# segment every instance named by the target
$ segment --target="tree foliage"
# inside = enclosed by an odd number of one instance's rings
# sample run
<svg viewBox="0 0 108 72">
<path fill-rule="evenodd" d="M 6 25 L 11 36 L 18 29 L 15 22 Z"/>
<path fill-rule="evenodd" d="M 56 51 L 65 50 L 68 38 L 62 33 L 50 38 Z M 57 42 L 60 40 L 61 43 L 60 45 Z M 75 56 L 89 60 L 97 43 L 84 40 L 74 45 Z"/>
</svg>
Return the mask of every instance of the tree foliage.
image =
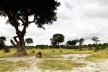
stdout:
<svg viewBox="0 0 108 72">
<path fill-rule="evenodd" d="M 67 41 L 66 45 L 67 44 L 69 46 L 76 46 L 77 42 L 78 44 L 78 39 L 74 39 L 74 40 L 69 41 L 71 40 Z"/>
<path fill-rule="evenodd" d="M 52 24 L 53 21 L 56 21 L 57 17 L 56 18 L 56 13 L 57 7 L 61 4 L 55 0 L 0 0 L 0 15 L 8 18 L 7 23 L 9 23 L 15 28 L 16 32 L 16 37 L 15 35 L 13 39 L 15 40 L 11 40 L 11 42 L 16 48 L 17 46 L 17 51 L 14 55 L 16 56 L 27 55 L 25 48 L 24 35 L 25 37 L 26 30 L 29 25 L 33 23 L 35 23 L 36 24 L 38 28 L 44 28 L 44 25 L 47 24 Z M 22 26 L 22 29 L 19 28 Z"/>
<path fill-rule="evenodd" d="M 64 42 L 64 37 L 65 39 L 64 35 L 60 34 L 54 34 L 52 38 L 50 39 L 52 46 L 59 46 L 59 42 L 60 43 Z"/>
<path fill-rule="evenodd" d="M 31 38 L 26 38 L 25 41 L 28 45 L 31 43 L 33 43 L 33 39 Z"/>
<path fill-rule="evenodd" d="M 92 39 L 95 43 L 96 45 L 98 41 L 99 42 L 100 41 L 98 37 L 93 37 Z"/>
<path fill-rule="evenodd" d="M 78 40 L 80 46 L 83 44 L 84 40 L 85 39 L 81 38 Z"/>
</svg>

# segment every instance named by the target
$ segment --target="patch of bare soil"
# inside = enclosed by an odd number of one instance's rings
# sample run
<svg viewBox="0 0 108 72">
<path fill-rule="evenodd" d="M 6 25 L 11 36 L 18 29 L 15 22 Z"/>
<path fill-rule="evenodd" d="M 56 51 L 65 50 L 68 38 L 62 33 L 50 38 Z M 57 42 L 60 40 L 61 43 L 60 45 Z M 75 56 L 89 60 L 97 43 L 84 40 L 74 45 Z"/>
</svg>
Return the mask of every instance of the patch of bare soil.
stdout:
<svg viewBox="0 0 108 72">
<path fill-rule="evenodd" d="M 81 67 L 74 68 L 73 70 L 67 72 L 108 72 L 108 60 L 104 60 L 99 62 L 94 62 L 96 63 L 85 60 L 85 57 L 89 55 L 92 55 L 90 54 L 66 54 L 62 55 L 64 58 L 56 58 L 59 60 L 70 60 L 82 63 L 86 63 L 87 64 Z M 0 60 L 16 61 L 23 60 L 29 62 L 27 63 L 31 63 L 31 64 L 30 68 L 25 70 L 26 69 L 18 69 L 17 71 L 17 69 L 13 72 L 41 72 L 41 69 L 40 69 L 35 65 L 40 61 L 44 59 L 39 59 L 34 56 L 28 56 L 26 57 L 14 57 L 0 58 Z M 64 72 L 66 71 L 60 70 L 55 71 L 47 70 L 43 72 Z M 47 58 L 50 59 L 54 60 L 54 58 Z"/>
</svg>

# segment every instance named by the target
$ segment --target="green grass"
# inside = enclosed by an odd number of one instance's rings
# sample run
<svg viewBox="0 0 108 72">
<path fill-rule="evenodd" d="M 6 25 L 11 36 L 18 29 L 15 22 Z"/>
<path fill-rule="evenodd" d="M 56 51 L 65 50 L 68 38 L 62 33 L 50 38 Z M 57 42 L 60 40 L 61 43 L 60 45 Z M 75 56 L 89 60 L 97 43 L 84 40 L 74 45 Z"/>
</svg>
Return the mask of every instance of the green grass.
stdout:
<svg viewBox="0 0 108 72">
<path fill-rule="evenodd" d="M 6 52 L 3 51 L 5 50 L 0 50 L 0 57 L 9 57 L 13 56 L 14 52 L 15 54 L 16 49 L 10 49 L 10 52 L 6 53 Z"/>
<path fill-rule="evenodd" d="M 50 69 L 53 70 L 70 70 L 74 67 L 78 67 L 86 64 L 74 62 L 70 60 L 46 60 L 48 58 L 56 58 L 54 59 L 59 58 L 64 58 L 60 55 L 67 54 L 93 54 L 90 56 L 86 57 L 87 60 L 92 61 L 96 61 L 104 59 L 108 59 L 108 49 L 102 50 L 95 52 L 91 50 L 90 51 L 88 50 L 78 51 L 80 50 L 67 49 L 63 49 L 61 48 L 62 53 L 61 51 L 60 53 L 60 49 L 52 48 L 54 49 L 48 49 L 50 48 L 46 49 L 39 49 L 31 48 L 33 49 L 28 49 L 26 50 L 29 56 L 37 55 L 35 54 L 38 53 L 40 50 L 42 53 L 42 57 L 44 60 L 43 60 L 38 63 L 38 67 L 42 69 L 43 70 L 49 69 L 50 71 Z M 9 71 L 11 72 L 16 69 L 21 68 L 29 68 L 30 66 L 31 65 L 24 61 L 13 62 L 11 61 L 0 61 L 0 70 L 1 72 L 5 72 Z M 9 57 L 13 56 L 14 52 L 15 54 L 16 49 L 10 49 L 10 52 L 6 53 L 2 50 L 0 50 L 0 57 Z M 72 59 L 72 57 L 68 57 L 70 58 L 66 58 L 68 59 Z"/>
<path fill-rule="evenodd" d="M 51 49 L 47 48 L 49 49 L 39 49 L 31 48 L 33 49 L 28 49 L 26 50 L 29 56 L 37 55 L 35 54 L 40 51 L 41 51 L 43 55 L 43 57 L 52 58 L 56 57 L 54 56 L 56 55 L 69 54 L 90 54 L 94 51 L 87 51 L 89 50 L 81 51 L 76 50 L 78 51 L 76 51 L 72 49 L 63 49 L 61 48 L 62 53 L 61 51 L 60 53 L 60 49 L 55 49 L 57 48 L 53 49 L 55 48 Z M 16 49 L 12 49 L 14 48 L 10 49 L 10 52 L 6 53 L 2 50 L 0 50 L 0 57 L 9 57 L 13 56 L 13 55 L 16 51 Z M 34 51 L 34 52 L 31 51 L 35 50 Z M 60 56 L 59 55 L 59 57 L 60 57 Z"/>
<path fill-rule="evenodd" d="M 38 67 L 42 69 L 43 71 L 46 70 L 72 70 L 73 67 L 79 67 L 86 64 L 82 63 L 73 62 L 72 60 L 42 60 L 44 61 L 40 61 L 38 64 Z"/>
<path fill-rule="evenodd" d="M 103 59 L 108 59 L 108 49 L 104 49 L 106 50 L 102 50 L 95 52 L 91 55 L 86 57 L 86 59 L 90 61 L 95 61 L 93 62 L 98 61 L 99 61 Z"/>
<path fill-rule="evenodd" d="M 37 52 L 41 51 L 43 55 L 44 58 L 58 58 L 54 55 L 58 55 L 60 56 L 57 57 L 62 58 L 62 56 L 59 55 L 65 54 L 92 54 L 94 52 L 92 51 L 87 51 L 89 50 L 81 51 L 78 50 L 76 51 L 72 49 L 61 49 L 62 52 L 60 52 L 60 49 L 32 49 L 28 49 L 27 51 L 28 55 L 32 56 L 30 55 L 36 55 Z M 33 50 L 36 52 L 34 53 L 32 53 Z"/>
<path fill-rule="evenodd" d="M 15 70 L 16 69 L 22 68 L 25 69 L 23 68 L 28 69 L 30 66 L 30 64 L 25 61 L 19 61 L 15 62 L 11 61 L 5 61 L 7 60 L 3 61 L 4 60 L 1 61 L 0 59 L 0 71 L 3 72 L 11 72 Z"/>
</svg>

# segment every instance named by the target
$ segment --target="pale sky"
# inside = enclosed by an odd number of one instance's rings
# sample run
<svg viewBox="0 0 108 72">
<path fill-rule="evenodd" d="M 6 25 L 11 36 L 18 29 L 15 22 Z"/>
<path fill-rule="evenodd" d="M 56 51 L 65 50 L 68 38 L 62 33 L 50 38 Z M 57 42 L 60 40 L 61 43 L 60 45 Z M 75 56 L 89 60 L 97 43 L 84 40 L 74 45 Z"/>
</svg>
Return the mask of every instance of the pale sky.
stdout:
<svg viewBox="0 0 108 72">
<path fill-rule="evenodd" d="M 50 45 L 50 37 L 51 39 L 53 35 L 57 33 L 63 34 L 65 37 L 65 42 L 63 44 L 67 43 L 66 42 L 66 41 L 75 39 L 84 38 L 85 40 L 84 44 L 87 44 L 92 43 L 94 42 L 90 39 L 95 36 L 99 38 L 100 39 L 100 43 L 108 42 L 108 0 L 57 0 L 61 2 L 61 6 L 59 8 L 58 6 L 57 15 L 58 18 L 56 22 L 52 22 L 54 23 L 51 25 L 45 25 L 46 30 L 40 29 L 38 29 L 36 25 L 32 24 L 31 24 L 27 30 L 27 32 L 25 38 L 29 38 L 28 37 L 33 39 L 34 43 L 30 45 L 46 44 Z M 7 24 L 6 23 L 6 19 L 4 17 L 0 17 L 0 36 L 6 36 L 7 39 L 6 44 L 9 45 L 10 45 L 10 39 L 13 39 L 11 38 L 17 34 L 15 34 L 15 30 L 11 25 Z"/>
</svg>

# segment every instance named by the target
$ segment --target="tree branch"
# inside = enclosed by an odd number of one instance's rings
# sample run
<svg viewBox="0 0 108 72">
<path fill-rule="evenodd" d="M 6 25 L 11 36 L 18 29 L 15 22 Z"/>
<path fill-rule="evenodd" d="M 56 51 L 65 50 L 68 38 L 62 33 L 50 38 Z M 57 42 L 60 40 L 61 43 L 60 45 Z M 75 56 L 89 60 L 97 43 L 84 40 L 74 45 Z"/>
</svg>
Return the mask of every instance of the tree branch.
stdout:
<svg viewBox="0 0 108 72">
<path fill-rule="evenodd" d="M 10 41 L 13 46 L 16 47 L 16 45 L 12 39 Z"/>
<path fill-rule="evenodd" d="M 22 31 L 22 35 L 25 35 L 27 26 L 28 26 L 28 15 L 26 13 L 25 18 L 25 22 L 24 27 Z"/>
<path fill-rule="evenodd" d="M 14 39 L 14 40 L 18 45 L 19 42 L 16 38 L 19 36 L 15 36 Z"/>
<path fill-rule="evenodd" d="M 23 18 L 22 20 L 20 16 L 18 16 L 19 20 L 21 20 L 22 23 L 24 24 Z"/>
</svg>

